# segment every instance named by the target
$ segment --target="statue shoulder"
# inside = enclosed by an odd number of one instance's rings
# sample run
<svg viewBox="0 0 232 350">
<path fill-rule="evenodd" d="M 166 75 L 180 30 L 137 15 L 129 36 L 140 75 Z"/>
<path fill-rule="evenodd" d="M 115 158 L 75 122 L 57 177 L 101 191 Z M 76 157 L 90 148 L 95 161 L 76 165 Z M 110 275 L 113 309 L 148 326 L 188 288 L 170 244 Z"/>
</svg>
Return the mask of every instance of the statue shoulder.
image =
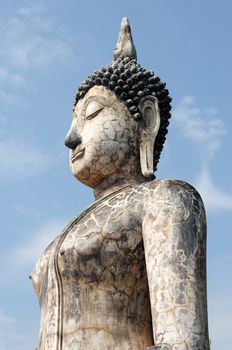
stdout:
<svg viewBox="0 0 232 350">
<path fill-rule="evenodd" d="M 175 227 L 175 232 L 181 235 L 186 233 L 187 236 L 193 234 L 193 236 L 200 232 L 201 235 L 205 235 L 206 229 L 206 216 L 203 202 L 197 190 L 193 186 L 183 181 L 170 179 L 160 180 L 149 183 L 148 187 L 149 199 L 147 195 L 143 202 L 142 222 L 143 226 L 150 230 L 149 232 L 158 232 L 164 228 L 165 230 L 169 227 Z"/>
<path fill-rule="evenodd" d="M 151 200 L 155 203 L 168 203 L 171 205 L 193 207 L 191 206 L 200 207 L 204 210 L 204 205 L 201 197 L 199 193 L 193 186 L 186 182 L 181 180 L 173 179 L 163 179 L 159 180 L 155 180 L 148 183 L 149 193 L 150 191 Z"/>
</svg>

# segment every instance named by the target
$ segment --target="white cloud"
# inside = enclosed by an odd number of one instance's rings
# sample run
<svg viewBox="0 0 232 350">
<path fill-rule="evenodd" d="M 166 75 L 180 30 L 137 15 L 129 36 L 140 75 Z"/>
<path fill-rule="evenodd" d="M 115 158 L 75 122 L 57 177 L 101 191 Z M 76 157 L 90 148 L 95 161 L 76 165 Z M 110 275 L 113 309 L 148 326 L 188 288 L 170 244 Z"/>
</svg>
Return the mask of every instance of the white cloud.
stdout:
<svg viewBox="0 0 232 350">
<path fill-rule="evenodd" d="M 71 53 L 71 48 L 69 44 L 69 39 L 62 34 L 61 33 L 58 26 L 54 24 L 51 18 L 47 17 L 46 12 L 44 7 L 36 4 L 35 2 L 19 9 L 14 16 L 5 21 L 0 24 L 1 42 L 0 53 L 0 57 L 6 67 L 12 66 L 16 70 L 26 70 L 40 66 L 49 65 L 55 62 L 57 63 L 62 61 L 68 57 Z"/>
<path fill-rule="evenodd" d="M 18 11 L 19 14 L 26 16 L 31 16 L 35 14 L 42 13 L 46 10 L 45 6 L 41 3 L 41 4 L 36 3 L 38 2 L 32 2 L 27 4 L 26 6 L 22 6 Z"/>
<path fill-rule="evenodd" d="M 67 221 L 60 219 L 55 219 L 49 221 L 45 223 L 39 227 L 35 228 L 23 239 L 17 240 L 17 245 L 8 248 L 8 250 L 2 256 L 2 263 L 0 267 L 0 271 L 2 283 L 8 289 L 18 289 L 21 285 L 22 291 L 28 285 L 29 281 L 28 276 L 32 271 L 36 263 L 43 252 L 46 248 L 61 232 L 67 223 Z M 15 230 L 15 234 L 21 234 L 16 225 Z M 0 340 L 1 338 L 1 332 L 0 334 Z M 1 322 L 0 327 L 1 329 Z"/>
<path fill-rule="evenodd" d="M 232 195 L 224 193 L 214 183 L 210 175 L 209 164 L 222 144 L 223 137 L 226 133 L 226 129 L 224 123 L 218 116 L 218 111 L 213 107 L 201 108 L 197 107 L 194 97 L 190 96 L 184 96 L 173 112 L 173 118 L 176 125 L 184 137 L 195 144 L 199 151 L 201 166 L 201 170 L 197 180 L 195 186 L 199 191 L 202 197 L 207 209 L 211 209 L 232 210 Z"/>
<path fill-rule="evenodd" d="M 72 51 L 69 38 L 64 32 L 62 28 L 47 14 L 45 5 L 32 1 L 17 9 L 12 16 L 0 21 L 0 35 L 1 39 L 0 52 L 0 81 L 2 94 L 6 93 L 13 96 L 15 95 L 14 89 L 25 87 L 29 82 L 31 85 L 31 77 L 36 71 L 50 67 L 54 64 L 64 63 L 72 57 Z M 7 103 L 6 98 L 3 102 Z"/>
<path fill-rule="evenodd" d="M 0 90 L 0 101 L 3 105 L 4 104 L 8 105 L 15 102 L 16 100 L 12 95 L 2 90 Z"/>
<path fill-rule="evenodd" d="M 224 256 L 217 259 L 216 262 L 223 263 L 228 263 L 232 262 L 232 255 L 227 255 L 229 256 Z"/>
<path fill-rule="evenodd" d="M 0 340 L 1 338 L 0 345 L 0 350 L 7 350 L 11 349 L 18 350 L 28 350 L 33 348 L 34 342 L 34 338 L 27 334 L 23 334 L 19 332 L 18 321 L 11 318 L 1 311 L 0 312 Z"/>
<path fill-rule="evenodd" d="M 5 84 L 9 84 L 11 86 L 16 87 L 20 87 L 24 85 L 25 83 L 25 78 L 20 74 L 13 74 L 9 72 L 7 68 L 0 68 L 0 82 L 3 87 Z"/>
<path fill-rule="evenodd" d="M 220 296 L 220 298 L 214 299 L 209 299 L 209 331 L 211 342 L 211 346 L 213 350 L 231 350 L 232 336 L 232 325 L 231 321 L 232 317 L 232 301 L 231 297 Z"/>
<path fill-rule="evenodd" d="M 217 109 L 211 108 L 200 108 L 196 107 L 195 99 L 191 96 L 184 96 L 176 108 L 173 113 L 173 117 L 174 121 L 180 130 L 183 136 L 193 142 L 199 147 L 202 159 L 205 161 L 209 161 L 215 155 L 216 151 L 220 148 L 222 139 L 226 132 L 225 126 L 221 119 L 217 117 L 218 113 Z"/>
<path fill-rule="evenodd" d="M 29 240 L 19 247 L 14 250 L 11 255 L 14 256 L 14 265 L 17 260 L 17 267 L 31 267 L 35 264 L 37 260 L 49 243 L 54 240 L 65 226 L 64 222 L 61 220 L 55 220 L 47 223 L 35 232 L 32 232 Z"/>
<path fill-rule="evenodd" d="M 16 9 L 14 14 L 9 18 L 4 20 L 0 20 L 0 35 L 1 39 L 0 52 L 0 162 L 0 179 L 7 178 L 23 178 L 37 174 L 47 169 L 50 164 L 54 162 L 53 157 L 29 142 L 27 136 L 23 141 L 16 128 L 17 123 L 14 123 L 14 119 L 20 115 L 19 110 L 31 103 L 27 99 L 22 89 L 32 87 L 31 78 L 36 70 L 39 71 L 46 68 L 51 67 L 53 63 L 57 64 L 67 59 L 71 54 L 71 49 L 69 40 L 56 23 L 47 15 L 45 6 L 37 1 L 25 2 L 25 6 Z"/>
<path fill-rule="evenodd" d="M 41 212 L 37 209 L 32 207 L 28 204 L 26 202 L 22 202 L 21 200 L 21 202 L 14 205 L 13 206 L 14 209 L 19 213 L 24 216 L 32 218 L 37 218 L 41 217 Z"/>
<path fill-rule="evenodd" d="M 11 138 L 9 138 L 5 134 L 2 140 L 0 138 L 0 178 L 3 179 L 4 178 L 9 179 L 26 178 L 37 174 L 42 172 L 48 168 L 52 162 L 52 157 L 44 152 L 38 149 L 34 146 L 20 140 L 15 141 Z"/>
<path fill-rule="evenodd" d="M 27 177 L 44 171 L 52 161 L 51 155 L 43 151 L 28 142 L 27 137 L 23 140 L 18 134 L 14 120 L 20 115 L 19 110 L 26 107 L 30 102 L 26 97 L 24 88 L 33 87 L 31 80 L 34 73 L 41 70 L 52 66 L 53 63 L 57 64 L 64 61 L 70 57 L 71 53 L 71 48 L 68 37 L 62 31 L 58 25 L 47 15 L 45 6 L 37 1 L 25 2 L 25 6 L 16 9 L 14 14 L 9 18 L 4 20 L 0 20 L 0 35 L 1 39 L 0 52 L 0 157 L 0 179 L 5 178 Z"/>
<path fill-rule="evenodd" d="M 210 176 L 208 168 L 205 166 L 203 166 L 201 173 L 195 185 L 195 186 L 199 191 L 202 197 L 207 209 L 219 209 L 232 211 L 232 195 L 227 194 L 222 192 L 213 182 Z"/>
</svg>

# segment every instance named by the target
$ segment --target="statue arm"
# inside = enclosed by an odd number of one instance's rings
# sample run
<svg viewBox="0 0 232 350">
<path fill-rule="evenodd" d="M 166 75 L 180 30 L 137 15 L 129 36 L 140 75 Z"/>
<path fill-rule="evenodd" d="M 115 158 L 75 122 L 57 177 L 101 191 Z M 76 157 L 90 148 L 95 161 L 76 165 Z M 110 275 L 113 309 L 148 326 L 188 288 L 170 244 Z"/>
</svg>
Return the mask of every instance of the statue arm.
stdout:
<svg viewBox="0 0 232 350">
<path fill-rule="evenodd" d="M 183 350 L 191 349 L 208 350 L 207 300 L 206 295 L 206 223 L 204 207 L 198 192 L 191 186 L 183 182 L 174 180 L 161 180 L 151 191 L 150 203 L 146 203 L 142 227 L 151 306 L 153 333 L 155 345 L 154 349 L 159 349 L 163 346 L 168 349 Z"/>
</svg>

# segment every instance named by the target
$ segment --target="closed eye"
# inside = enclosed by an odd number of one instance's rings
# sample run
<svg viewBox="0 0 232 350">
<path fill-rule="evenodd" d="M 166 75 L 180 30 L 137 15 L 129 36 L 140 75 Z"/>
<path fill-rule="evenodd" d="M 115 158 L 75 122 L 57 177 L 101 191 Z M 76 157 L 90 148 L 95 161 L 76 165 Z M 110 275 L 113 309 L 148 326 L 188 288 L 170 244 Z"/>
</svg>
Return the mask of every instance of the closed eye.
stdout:
<svg viewBox="0 0 232 350">
<path fill-rule="evenodd" d="M 95 100 L 88 103 L 88 104 L 86 108 L 85 113 L 86 120 L 88 120 L 92 119 L 98 115 L 103 109 L 104 107 L 100 102 Z"/>
<path fill-rule="evenodd" d="M 87 114 L 86 112 L 86 120 L 90 120 L 97 116 L 104 108 L 105 107 L 101 107 L 99 108 L 93 112 Z"/>
</svg>

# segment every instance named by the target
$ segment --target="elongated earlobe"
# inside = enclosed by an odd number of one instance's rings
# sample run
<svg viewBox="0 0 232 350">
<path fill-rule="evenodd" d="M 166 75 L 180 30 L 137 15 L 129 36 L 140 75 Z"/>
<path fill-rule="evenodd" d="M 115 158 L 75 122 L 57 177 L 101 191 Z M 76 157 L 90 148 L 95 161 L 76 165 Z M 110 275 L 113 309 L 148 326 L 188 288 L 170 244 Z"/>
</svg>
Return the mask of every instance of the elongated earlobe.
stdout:
<svg viewBox="0 0 232 350">
<path fill-rule="evenodd" d="M 157 135 L 159 130 L 160 124 L 160 113 L 157 98 L 149 95 L 142 98 L 138 106 L 142 116 L 142 120 L 140 134 L 140 161 L 142 174 L 146 177 L 150 177 L 153 176 L 154 170 L 154 159 L 153 161 L 154 153 L 154 146 Z"/>
</svg>

